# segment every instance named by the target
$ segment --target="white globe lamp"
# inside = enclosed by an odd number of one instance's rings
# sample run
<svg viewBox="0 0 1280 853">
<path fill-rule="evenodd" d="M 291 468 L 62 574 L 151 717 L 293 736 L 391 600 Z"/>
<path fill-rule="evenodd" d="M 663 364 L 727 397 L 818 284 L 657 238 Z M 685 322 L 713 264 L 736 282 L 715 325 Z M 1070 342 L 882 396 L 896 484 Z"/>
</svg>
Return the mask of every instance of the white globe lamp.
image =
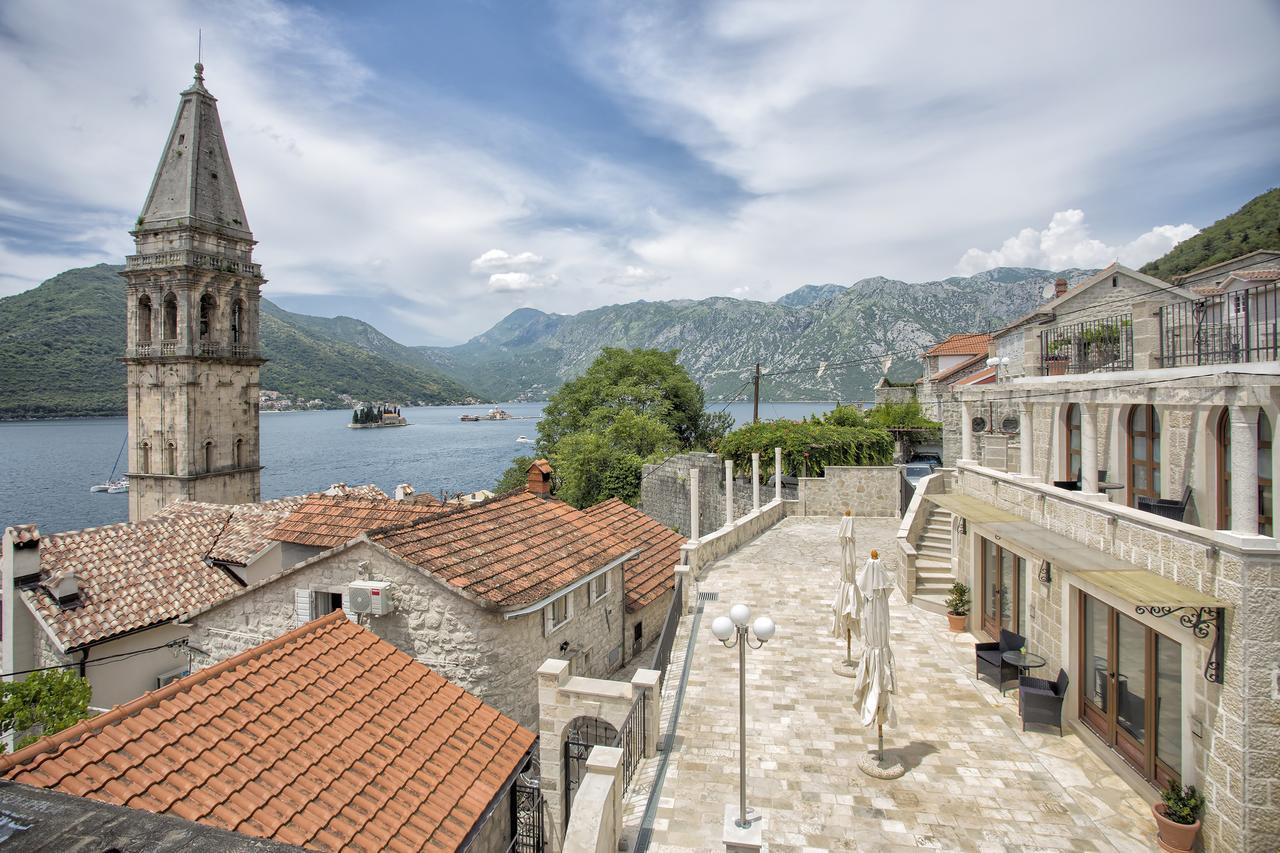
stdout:
<svg viewBox="0 0 1280 853">
<path fill-rule="evenodd" d="M 758 640 L 762 643 L 766 642 L 771 639 L 775 632 L 776 626 L 772 619 L 766 616 L 761 616 L 754 621 L 753 626 L 753 630 Z"/>
<path fill-rule="evenodd" d="M 716 639 L 723 643 L 728 640 L 734 631 L 734 623 L 729 617 L 721 616 L 713 620 L 711 630 Z"/>
<path fill-rule="evenodd" d="M 740 604 L 734 604 L 730 611 L 730 617 L 735 625 L 741 627 L 745 627 L 750 620 L 750 609 L 746 605 Z"/>
</svg>

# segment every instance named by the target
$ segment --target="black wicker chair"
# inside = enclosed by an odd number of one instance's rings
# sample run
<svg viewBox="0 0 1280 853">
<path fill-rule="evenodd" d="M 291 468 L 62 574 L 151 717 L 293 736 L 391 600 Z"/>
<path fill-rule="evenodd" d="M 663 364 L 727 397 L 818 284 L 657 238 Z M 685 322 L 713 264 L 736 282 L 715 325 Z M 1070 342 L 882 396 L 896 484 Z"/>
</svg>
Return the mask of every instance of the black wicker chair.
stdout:
<svg viewBox="0 0 1280 853">
<path fill-rule="evenodd" d="M 1181 500 L 1161 499 L 1155 499 L 1138 495 L 1136 503 L 1138 509 L 1178 521 L 1183 521 L 1191 498 L 1191 487 L 1185 487 Z"/>
<path fill-rule="evenodd" d="M 976 665 L 976 673 L 979 678 L 985 676 L 994 681 L 1003 692 L 1005 683 L 1009 681 L 1017 681 L 1020 673 L 1019 668 L 1004 661 L 1002 657 L 1003 653 L 1010 651 L 1018 651 L 1026 645 L 1025 637 L 1001 628 L 999 642 L 975 643 Z"/>
<path fill-rule="evenodd" d="M 1019 696 L 1022 720 L 1022 727 L 1025 732 L 1027 723 L 1039 723 L 1057 726 L 1062 736 L 1061 714 L 1069 682 L 1068 674 L 1061 668 L 1055 682 L 1051 682 L 1044 679 L 1027 676 L 1019 677 Z"/>
<path fill-rule="evenodd" d="M 1078 473 L 1076 479 L 1068 481 L 1054 481 L 1054 486 L 1061 489 L 1069 491 L 1082 491 L 1082 478 Z M 1107 469 L 1098 469 L 1098 482 L 1107 482 Z"/>
</svg>

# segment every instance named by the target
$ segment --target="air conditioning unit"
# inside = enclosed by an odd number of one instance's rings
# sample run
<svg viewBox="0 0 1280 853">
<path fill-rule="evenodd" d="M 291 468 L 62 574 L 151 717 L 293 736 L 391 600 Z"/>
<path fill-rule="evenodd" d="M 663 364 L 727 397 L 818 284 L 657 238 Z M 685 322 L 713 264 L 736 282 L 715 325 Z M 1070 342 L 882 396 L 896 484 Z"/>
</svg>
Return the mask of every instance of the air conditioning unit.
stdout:
<svg viewBox="0 0 1280 853">
<path fill-rule="evenodd" d="M 392 594 L 392 583 L 388 581 L 354 581 L 348 585 L 348 607 L 352 612 L 377 616 L 390 615 L 394 609 Z"/>
</svg>

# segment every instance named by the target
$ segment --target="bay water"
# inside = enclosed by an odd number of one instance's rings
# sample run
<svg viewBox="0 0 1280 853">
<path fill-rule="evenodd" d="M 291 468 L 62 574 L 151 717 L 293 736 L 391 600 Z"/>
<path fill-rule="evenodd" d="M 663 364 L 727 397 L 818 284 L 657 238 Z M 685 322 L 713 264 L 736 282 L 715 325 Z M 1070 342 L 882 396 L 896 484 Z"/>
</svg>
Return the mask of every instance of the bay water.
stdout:
<svg viewBox="0 0 1280 853">
<path fill-rule="evenodd" d="M 320 491 L 335 483 L 374 483 L 390 494 L 397 484 L 408 482 L 418 491 L 459 493 L 491 488 L 515 456 L 532 453 L 531 446 L 515 442 L 519 435 L 535 440 L 543 403 L 511 403 L 501 406 L 518 419 L 504 421 L 460 422 L 461 413 L 484 414 L 488 406 L 402 408 L 409 427 L 355 430 L 345 428 L 351 417 L 348 411 L 315 411 L 261 414 L 262 494 L 264 499 Z M 126 437 L 125 417 L 0 423 L 0 529 L 11 524 L 35 522 L 45 534 L 128 520 L 127 494 L 89 493 L 90 485 L 106 481 Z M 833 403 L 761 403 L 761 419 L 798 418 L 832 409 Z M 750 402 L 712 405 L 713 412 L 726 408 L 740 424 L 751 420 Z M 125 470 L 125 458 L 121 457 L 117 476 Z"/>
</svg>

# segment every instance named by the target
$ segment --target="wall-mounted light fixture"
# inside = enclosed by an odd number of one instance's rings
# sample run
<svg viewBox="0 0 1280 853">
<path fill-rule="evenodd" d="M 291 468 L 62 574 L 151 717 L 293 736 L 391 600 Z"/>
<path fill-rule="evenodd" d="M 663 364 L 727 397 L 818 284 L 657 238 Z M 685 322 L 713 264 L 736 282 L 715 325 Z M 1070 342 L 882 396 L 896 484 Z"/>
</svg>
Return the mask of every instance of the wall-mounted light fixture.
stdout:
<svg viewBox="0 0 1280 853">
<path fill-rule="evenodd" d="M 959 529 L 960 535 L 964 536 L 967 535 L 967 520 L 962 517 L 959 523 Z"/>
<path fill-rule="evenodd" d="M 1051 564 L 1048 560 L 1042 562 L 1039 572 L 1039 580 L 1043 583 L 1047 584 L 1051 583 Z"/>
</svg>

